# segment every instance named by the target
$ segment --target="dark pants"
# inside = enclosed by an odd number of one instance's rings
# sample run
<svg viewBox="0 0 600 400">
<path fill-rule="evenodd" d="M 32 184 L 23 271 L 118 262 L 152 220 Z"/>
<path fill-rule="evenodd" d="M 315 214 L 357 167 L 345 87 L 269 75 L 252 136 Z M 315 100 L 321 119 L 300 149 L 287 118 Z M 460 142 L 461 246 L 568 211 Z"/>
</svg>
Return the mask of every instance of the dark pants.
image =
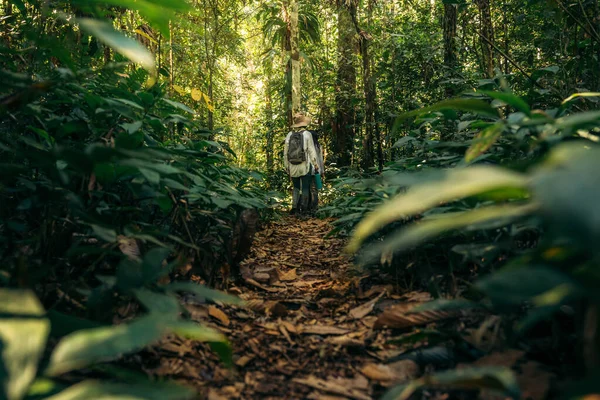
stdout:
<svg viewBox="0 0 600 400">
<path fill-rule="evenodd" d="M 311 181 L 313 177 L 310 173 L 300 177 L 292 177 L 293 186 L 294 188 L 292 208 L 293 210 L 307 211 L 308 210 L 310 195 L 310 189 Z"/>
</svg>

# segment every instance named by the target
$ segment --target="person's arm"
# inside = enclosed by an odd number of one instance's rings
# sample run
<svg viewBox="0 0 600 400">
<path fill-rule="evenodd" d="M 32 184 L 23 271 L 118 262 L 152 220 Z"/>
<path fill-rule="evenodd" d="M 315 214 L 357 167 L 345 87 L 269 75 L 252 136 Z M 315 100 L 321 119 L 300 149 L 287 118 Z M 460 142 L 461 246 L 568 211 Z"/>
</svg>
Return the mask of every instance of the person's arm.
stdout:
<svg viewBox="0 0 600 400">
<path fill-rule="evenodd" d="M 319 165 L 316 151 L 312 137 L 312 135 L 306 130 L 305 129 L 304 133 L 306 152 L 307 150 L 308 158 L 309 162 L 313 165 L 316 171 L 316 172 L 320 172 L 319 169 Z"/>
</svg>

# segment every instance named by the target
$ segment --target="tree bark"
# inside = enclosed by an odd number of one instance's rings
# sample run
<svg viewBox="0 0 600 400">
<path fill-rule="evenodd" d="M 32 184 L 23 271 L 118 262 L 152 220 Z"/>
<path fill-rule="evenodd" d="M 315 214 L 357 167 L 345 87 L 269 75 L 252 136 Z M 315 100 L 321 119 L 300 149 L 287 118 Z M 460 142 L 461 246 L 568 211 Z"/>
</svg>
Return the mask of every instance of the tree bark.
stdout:
<svg viewBox="0 0 600 400">
<path fill-rule="evenodd" d="M 476 3 L 479 10 L 480 18 L 480 36 L 481 34 L 480 42 L 482 49 L 482 59 L 483 69 L 489 79 L 494 77 L 494 50 L 492 44 L 494 41 L 494 33 L 491 14 L 490 0 L 475 0 Z"/>
<path fill-rule="evenodd" d="M 173 44 L 173 33 L 172 24 L 170 20 L 169 22 L 169 81 L 171 90 L 173 89 L 174 83 L 174 65 Z"/>
<path fill-rule="evenodd" d="M 356 83 L 356 72 L 353 53 L 356 44 L 355 29 L 351 14 L 353 5 L 350 5 L 350 10 L 347 6 L 341 5 L 338 9 L 338 65 L 335 92 L 336 102 L 335 135 L 334 148 L 338 166 L 341 167 L 351 166 L 352 158 L 354 135 L 354 120 L 355 116 L 354 112 L 353 99 L 355 97 Z"/>
<path fill-rule="evenodd" d="M 454 74 L 457 64 L 456 38 L 457 32 L 457 6 L 454 4 L 448 4 L 444 3 L 443 35 L 444 41 L 444 63 L 450 75 Z M 451 98 L 455 94 L 453 89 L 449 83 L 446 87 L 446 96 Z"/>
<path fill-rule="evenodd" d="M 292 90 L 291 105 L 293 115 L 300 111 L 301 103 L 300 59 L 299 40 L 298 17 L 298 0 L 290 0 L 290 31 L 291 59 L 291 71 L 292 77 L 291 81 L 292 85 L 291 90 Z"/>
</svg>

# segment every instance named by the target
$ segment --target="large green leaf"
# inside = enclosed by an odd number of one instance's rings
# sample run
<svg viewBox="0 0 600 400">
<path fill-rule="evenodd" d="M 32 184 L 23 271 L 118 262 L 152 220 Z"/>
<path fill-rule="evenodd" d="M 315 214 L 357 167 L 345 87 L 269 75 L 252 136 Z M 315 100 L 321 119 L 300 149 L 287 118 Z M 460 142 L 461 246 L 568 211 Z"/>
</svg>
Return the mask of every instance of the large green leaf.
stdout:
<svg viewBox="0 0 600 400">
<path fill-rule="evenodd" d="M 520 399 L 520 390 L 514 374 L 509 368 L 499 367 L 475 367 L 458 369 L 442 372 L 436 374 L 425 376 L 409 384 L 396 387 L 386 393 L 381 400 L 407 400 L 418 390 L 424 387 L 440 387 L 462 389 L 485 389 L 517 399 Z"/>
<path fill-rule="evenodd" d="M 525 188 L 528 180 L 523 175 L 499 168 L 483 166 L 475 166 L 470 168 L 450 170 L 445 180 L 425 183 L 410 188 L 406 194 L 400 195 L 387 202 L 365 217 L 357 227 L 348 246 L 348 251 L 355 253 L 366 238 L 389 223 L 414 215 L 441 204 L 447 202 L 497 189 L 510 188 Z"/>
<path fill-rule="evenodd" d="M 23 398 L 36 375 L 39 361 L 43 353 L 50 328 L 50 322 L 44 317 L 44 310 L 33 292 L 22 290 L 0 289 L 0 314 L 4 315 L 0 320 L 0 343 L 1 347 L 0 372 L 1 391 L 0 396 L 9 400 L 17 400 Z"/>
<path fill-rule="evenodd" d="M 500 100 L 505 103 L 524 113 L 528 116 L 531 116 L 531 109 L 529 105 L 521 98 L 511 93 L 505 92 L 484 91 L 480 91 L 477 93 L 481 93 L 498 100 Z"/>
<path fill-rule="evenodd" d="M 490 126 L 479 133 L 472 144 L 467 151 L 465 155 L 465 160 L 468 164 L 474 160 L 489 149 L 497 140 L 500 137 L 505 126 L 503 122 L 499 122 Z"/>
<path fill-rule="evenodd" d="M 557 295 L 562 293 L 553 293 L 556 288 L 561 287 L 568 288 L 570 294 L 574 294 L 581 291 L 579 285 L 571 278 L 562 272 L 549 268 L 535 266 L 529 267 L 525 267 L 504 269 L 488 276 L 478 281 L 474 286 L 483 292 L 497 305 L 518 305 L 524 301 L 531 300 L 536 297 L 546 295 L 545 299 L 538 297 L 539 305 L 549 305 L 551 302 L 549 297 L 553 297 L 561 302 L 565 297 Z"/>
<path fill-rule="evenodd" d="M 115 326 L 90 329 L 75 332 L 65 337 L 58 343 L 51 356 L 49 364 L 46 370 L 46 374 L 54 376 L 99 362 L 114 360 L 124 354 L 140 350 L 159 339 L 165 331 L 164 322 L 158 318 L 150 317 L 144 317 L 132 323 Z"/>
<path fill-rule="evenodd" d="M 175 282 L 163 287 L 165 291 L 174 292 L 185 292 L 192 293 L 199 297 L 231 304 L 241 304 L 242 302 L 240 298 L 209 288 L 205 286 L 190 282 Z"/>
<path fill-rule="evenodd" d="M 73 21 L 79 24 L 81 28 L 97 38 L 102 42 L 113 48 L 114 50 L 128 58 L 132 61 L 139 64 L 145 69 L 153 73 L 155 72 L 155 60 L 153 54 L 136 40 L 132 39 L 117 31 L 108 23 L 94 19 L 86 18 L 78 18 Z"/>
<path fill-rule="evenodd" d="M 555 148 L 547 160 L 533 175 L 532 184 L 533 194 L 541 205 L 541 209 L 546 221 L 553 230 L 553 233 L 567 237 L 574 241 L 579 245 L 589 246 L 590 249 L 597 250 L 597 243 L 600 238 L 600 209 L 597 204 L 600 196 L 600 175 L 592 172 L 600 168 L 600 148 L 596 145 L 589 144 L 585 145 L 580 144 L 566 143 Z"/>
<path fill-rule="evenodd" d="M 174 400 L 195 398 L 196 394 L 193 389 L 178 385 L 152 382 L 132 384 L 104 382 L 96 381 L 85 381 L 72 386 L 53 396 L 46 399 L 49 400 L 87 400 L 91 399 L 100 400 Z"/>
<path fill-rule="evenodd" d="M 454 230 L 498 220 L 498 226 L 506 225 L 517 219 L 530 214 L 538 209 L 538 205 L 533 203 L 522 205 L 504 205 L 481 208 L 466 212 L 443 214 L 414 223 L 403 229 L 381 243 L 370 247 L 360 257 L 360 262 L 367 263 L 375 261 L 382 254 L 391 254 L 407 250 L 414 247 L 447 231 Z"/>
<path fill-rule="evenodd" d="M 404 120 L 408 118 L 435 111 L 450 110 L 448 109 L 455 110 L 466 111 L 491 117 L 498 118 L 498 111 L 485 101 L 476 99 L 448 99 L 426 107 L 401 114 L 397 117 L 396 122 Z"/>
</svg>

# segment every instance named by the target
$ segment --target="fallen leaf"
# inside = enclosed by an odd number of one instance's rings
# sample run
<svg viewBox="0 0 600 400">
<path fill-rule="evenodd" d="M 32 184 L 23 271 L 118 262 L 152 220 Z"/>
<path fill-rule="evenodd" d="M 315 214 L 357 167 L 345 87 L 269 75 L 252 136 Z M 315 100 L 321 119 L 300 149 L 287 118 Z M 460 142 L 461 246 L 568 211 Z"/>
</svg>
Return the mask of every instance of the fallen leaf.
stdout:
<svg viewBox="0 0 600 400">
<path fill-rule="evenodd" d="M 379 299 L 387 292 L 383 291 L 375 298 L 366 303 L 363 304 L 351 310 L 348 314 L 354 319 L 360 319 L 364 317 L 373 311 L 375 305 Z"/>
<path fill-rule="evenodd" d="M 350 330 L 332 326 L 324 325 L 301 325 L 297 327 L 298 333 L 303 334 L 331 335 L 342 335 L 347 334 Z"/>
<path fill-rule="evenodd" d="M 251 361 L 256 357 L 249 355 L 245 355 L 241 357 L 234 363 L 238 366 L 243 368 L 244 367 Z"/>
<path fill-rule="evenodd" d="M 295 268 L 288 271 L 281 275 L 280 280 L 283 282 L 288 282 L 296 280 L 298 277 L 296 268 Z"/>
<path fill-rule="evenodd" d="M 402 360 L 388 365 L 382 364 L 367 364 L 359 371 L 369 379 L 381 382 L 383 384 L 399 384 L 417 378 L 420 374 L 420 367 L 413 360 Z"/>
<path fill-rule="evenodd" d="M 383 311 L 375 322 L 373 328 L 376 329 L 385 327 L 399 329 L 403 329 L 415 326 L 425 325 L 431 323 L 443 320 L 457 317 L 461 315 L 460 311 L 425 311 L 414 313 L 408 313 L 409 310 L 422 303 L 403 303 L 401 304 L 393 305 Z"/>
<path fill-rule="evenodd" d="M 306 378 L 297 378 L 293 379 L 294 382 L 302 384 L 317 389 L 321 391 L 330 393 L 337 394 L 353 399 L 358 400 L 371 400 L 371 397 L 367 395 L 363 392 L 359 390 L 352 388 L 345 387 L 337 383 L 320 379 L 313 376 L 310 376 Z"/>
<path fill-rule="evenodd" d="M 218 320 L 221 324 L 225 326 L 229 326 L 230 324 L 230 320 L 228 316 L 221 310 L 216 307 L 212 305 L 208 307 L 208 314 L 212 317 Z"/>
</svg>

